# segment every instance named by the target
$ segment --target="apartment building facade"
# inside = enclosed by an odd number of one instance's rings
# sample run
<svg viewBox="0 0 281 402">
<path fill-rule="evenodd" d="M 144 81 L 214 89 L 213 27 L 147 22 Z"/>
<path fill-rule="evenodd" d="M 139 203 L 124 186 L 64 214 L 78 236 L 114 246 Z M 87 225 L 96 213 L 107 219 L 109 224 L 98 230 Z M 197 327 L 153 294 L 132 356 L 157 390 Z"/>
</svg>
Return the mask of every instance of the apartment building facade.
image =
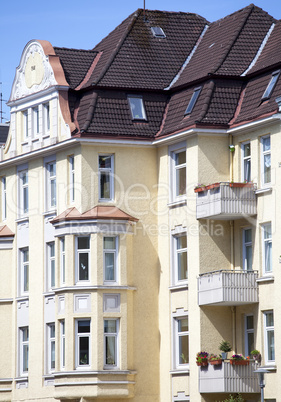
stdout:
<svg viewBox="0 0 281 402">
<path fill-rule="evenodd" d="M 48 41 L 33 40 L 26 45 L 17 68 L 10 98 L 11 120 L 9 134 L 1 155 L 1 219 L 0 236 L 1 274 L 0 307 L 1 331 L 0 400 L 15 400 L 123 401 L 150 402 L 217 401 L 239 392 L 246 401 L 259 401 L 260 391 L 255 370 L 260 366 L 267 368 L 265 395 L 267 401 L 279 401 L 278 342 L 281 324 L 279 310 L 279 225 L 278 202 L 281 190 L 279 149 L 281 145 L 280 23 L 258 7 L 251 5 L 212 24 L 196 14 L 149 11 L 136 10 L 92 50 L 79 50 L 53 47 Z M 218 365 L 196 366 L 196 354 L 201 351 L 218 354 L 221 340 L 229 340 L 232 350 L 227 359 Z M 246 360 L 244 365 L 233 365 L 231 354 L 247 356 L 255 349 L 261 352 L 261 361 Z"/>
</svg>

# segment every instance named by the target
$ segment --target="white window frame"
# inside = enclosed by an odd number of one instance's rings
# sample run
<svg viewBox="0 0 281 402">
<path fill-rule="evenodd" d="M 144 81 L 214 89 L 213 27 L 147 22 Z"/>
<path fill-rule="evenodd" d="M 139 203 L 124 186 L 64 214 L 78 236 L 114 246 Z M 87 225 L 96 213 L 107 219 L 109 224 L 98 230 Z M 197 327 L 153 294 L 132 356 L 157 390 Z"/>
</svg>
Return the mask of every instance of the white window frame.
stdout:
<svg viewBox="0 0 281 402">
<path fill-rule="evenodd" d="M 56 282 L 56 275 L 55 256 L 55 240 L 51 242 L 47 243 L 47 290 L 51 290 L 55 288 Z"/>
<path fill-rule="evenodd" d="M 117 318 L 107 318 L 105 319 L 104 320 L 104 368 L 115 368 L 119 367 L 119 319 Z M 114 340 L 115 362 L 110 364 L 107 360 L 107 355 L 106 344 L 107 338 L 110 338 Z M 114 321 L 116 325 L 116 329 L 115 332 L 105 332 L 105 322 L 108 321 Z"/>
<path fill-rule="evenodd" d="M 187 176 L 187 165 L 186 148 L 186 144 L 187 143 L 183 142 L 182 143 L 171 146 L 169 150 L 170 156 L 170 176 L 171 186 L 170 201 L 173 202 L 180 202 L 187 199 L 186 198 Z M 178 171 L 182 170 L 185 169 L 185 193 L 181 194 L 180 195 L 180 191 L 177 191 L 178 185 L 177 186 L 178 178 L 177 180 L 178 175 Z M 186 162 L 181 164 L 177 164 L 176 159 L 178 154 L 184 152 L 186 157 L 185 161 Z"/>
<path fill-rule="evenodd" d="M 241 171 L 242 181 L 245 182 L 249 182 L 251 181 L 251 142 L 249 141 L 242 143 L 241 150 L 241 155 L 242 153 L 241 160 L 242 158 L 241 165 Z M 246 156 L 245 155 L 245 150 L 247 145 L 249 145 L 250 147 L 250 155 Z M 250 172 L 246 171 L 245 169 L 245 165 L 246 165 L 249 164 L 250 168 Z"/>
<path fill-rule="evenodd" d="M 24 217 L 28 215 L 29 209 L 29 198 L 28 177 L 28 169 L 23 169 L 25 170 L 21 170 L 18 172 L 19 178 L 19 215 L 20 217 Z M 26 178 L 25 180 L 24 182 L 24 178 Z"/>
<path fill-rule="evenodd" d="M 180 312 L 180 313 L 173 314 L 173 322 L 172 320 L 173 328 L 173 363 L 174 369 L 188 369 L 189 367 L 189 361 L 183 364 L 180 360 L 180 348 L 179 346 L 180 342 L 180 338 L 183 337 L 187 336 L 188 338 L 188 343 L 189 341 L 189 330 L 187 331 L 179 331 L 179 322 L 182 320 L 186 319 L 189 321 L 189 317 L 188 313 L 184 312 L 184 313 Z M 190 360 L 190 349 L 189 352 L 188 360 Z"/>
<path fill-rule="evenodd" d="M 55 358 L 56 354 L 55 335 L 55 323 L 48 323 L 47 326 L 47 372 L 50 373 L 54 372 L 55 370 L 56 359 Z M 54 365 L 52 368 L 52 363 L 54 363 Z"/>
<path fill-rule="evenodd" d="M 143 97 L 140 95 L 128 95 L 128 100 L 130 108 L 132 121 L 133 120 L 147 120 L 146 115 L 145 107 L 144 106 Z M 136 114 L 134 108 L 135 110 L 135 105 L 132 101 L 133 99 L 139 101 L 139 107 L 141 111 L 141 114 L 139 115 Z"/>
<path fill-rule="evenodd" d="M 90 249 L 91 247 L 91 240 L 90 236 L 76 236 L 75 240 L 76 244 L 75 243 L 76 257 L 76 270 L 75 277 L 76 283 L 80 284 L 81 285 L 85 284 L 85 285 L 89 284 L 91 275 L 91 263 L 90 265 L 91 257 Z M 88 279 L 80 279 L 79 274 L 79 255 L 81 254 L 88 254 Z M 87 249 L 80 249 L 78 248 L 78 244 L 79 238 L 88 238 L 89 244 L 89 248 Z"/>
<path fill-rule="evenodd" d="M 252 271 L 253 269 L 253 241 L 252 239 L 253 231 L 251 227 L 248 227 L 243 229 L 242 237 L 243 245 L 243 250 L 242 248 L 243 256 L 243 265 L 242 263 L 243 270 L 248 271 Z M 248 267 L 247 252 L 247 248 L 251 248 L 252 258 L 252 265 L 249 269 Z M 249 231 L 247 230 L 251 230 L 251 241 L 246 242 L 246 231 Z"/>
<path fill-rule="evenodd" d="M 271 158 L 271 147 L 272 149 L 271 142 L 271 137 L 272 136 L 269 135 L 261 137 L 261 183 L 262 187 L 269 186 L 271 183 L 272 179 L 271 174 L 272 176 L 271 167 L 272 169 Z M 267 157 L 270 156 L 270 179 L 269 181 L 265 181 L 265 158 Z M 264 151 L 264 144 L 266 139 L 270 138 L 270 146 L 269 150 Z"/>
<path fill-rule="evenodd" d="M 57 203 L 57 199 L 56 178 L 56 162 L 57 161 L 54 160 L 47 162 L 45 166 L 46 168 L 46 203 L 47 211 L 56 209 Z M 53 167 L 53 173 L 51 173 L 51 167 Z"/>
<path fill-rule="evenodd" d="M 185 237 L 186 239 L 186 244 L 187 242 L 187 233 L 185 232 L 181 232 L 183 233 L 179 233 L 172 236 L 173 248 L 173 285 L 182 285 L 187 284 L 188 280 L 188 250 L 187 246 L 183 248 L 178 248 L 178 239 Z M 180 279 L 178 274 L 179 268 L 179 258 L 178 260 L 179 255 L 185 253 L 186 253 L 187 274 L 187 278 L 181 279 Z"/>
<path fill-rule="evenodd" d="M 29 328 L 30 327 L 26 326 L 24 327 L 20 327 L 19 330 L 19 372 L 20 376 L 26 376 L 28 375 L 29 361 Z M 24 349 L 27 349 L 27 358 L 24 364 L 24 358 L 26 351 L 24 353 Z M 24 335 L 27 335 L 26 339 L 24 339 Z"/>
<path fill-rule="evenodd" d="M 38 136 L 39 134 L 39 108 L 40 107 L 36 106 L 32 108 L 32 112 L 33 130 L 33 136 Z"/>
<path fill-rule="evenodd" d="M 266 223 L 262 224 L 261 229 L 262 227 L 262 247 L 263 273 L 264 275 L 271 274 L 273 269 L 272 252 L 272 227 L 271 222 Z M 269 252 L 271 253 L 270 257 L 271 265 L 270 270 L 267 269 L 267 265 L 268 253 Z M 265 237 L 266 229 L 270 227 L 271 237 Z M 269 246 L 271 243 L 271 247 Z"/>
<path fill-rule="evenodd" d="M 87 369 L 90 367 L 91 363 L 91 320 L 88 318 L 81 319 L 83 318 L 79 319 L 76 319 L 75 322 L 75 365 L 76 369 Z M 82 364 L 81 365 L 79 355 L 80 357 L 80 343 L 79 343 L 81 338 L 88 338 L 88 343 L 89 347 L 88 354 L 88 364 Z M 89 323 L 90 328 L 90 332 L 78 332 L 79 330 L 79 322 L 83 322 L 81 321 L 88 321 Z"/>
<path fill-rule="evenodd" d="M 254 315 L 252 314 L 246 314 L 245 317 L 244 321 L 245 333 L 245 356 L 251 355 L 250 354 L 251 350 L 249 350 L 249 335 L 252 334 L 253 334 L 255 338 L 254 325 Z M 247 325 L 247 318 L 249 317 L 253 317 L 253 328 L 248 328 Z"/>
<path fill-rule="evenodd" d="M 267 364 L 271 364 L 275 362 L 275 343 L 274 324 L 274 315 L 273 310 L 271 310 L 263 312 L 264 318 L 264 338 L 265 358 L 265 363 Z M 273 332 L 273 338 L 274 342 L 273 349 L 274 359 L 270 359 L 269 357 L 268 348 L 269 350 L 268 338 L 269 332 Z M 267 326 L 267 316 L 270 314 L 272 314 L 273 318 L 273 326 Z"/>
<path fill-rule="evenodd" d="M 3 176 L 1 180 L 2 184 L 2 221 L 6 220 L 7 218 L 7 193 L 6 180 L 6 176 Z"/>
<path fill-rule="evenodd" d="M 60 279 L 61 285 L 64 285 L 65 283 L 66 265 L 66 260 L 65 243 L 65 237 L 61 237 L 60 240 Z"/>
<path fill-rule="evenodd" d="M 98 169 L 99 175 L 98 173 L 99 187 L 99 200 L 102 201 L 113 201 L 114 197 L 114 155 L 112 154 L 99 154 L 98 157 Z M 102 186 L 102 177 L 104 174 L 109 176 L 109 197 L 102 197 L 102 190 L 101 192 Z M 106 157 L 110 158 L 110 168 L 106 168 L 100 167 L 100 157 Z"/>
<path fill-rule="evenodd" d="M 109 285 L 112 284 L 117 284 L 118 282 L 118 251 L 119 241 L 118 236 L 104 236 L 103 239 L 103 273 L 104 283 Z M 113 270 L 114 278 L 113 280 L 107 279 L 106 278 L 106 254 L 113 254 L 113 263 L 114 265 Z M 115 239 L 115 248 L 113 249 L 105 249 L 104 243 L 106 238 L 109 238 L 107 237 Z"/>
<path fill-rule="evenodd" d="M 51 103 L 47 102 L 43 104 L 43 115 L 44 129 L 44 133 L 45 135 L 49 133 L 50 131 L 50 104 Z"/>
<path fill-rule="evenodd" d="M 29 136 L 29 122 L 28 109 L 24 110 L 22 112 L 23 131 L 23 135 L 24 139 L 27 139 Z"/>
<path fill-rule="evenodd" d="M 65 320 L 61 320 L 60 323 L 60 337 L 61 335 L 60 344 L 60 367 L 62 370 L 65 369 L 65 359 L 66 355 L 65 351 Z"/>
<path fill-rule="evenodd" d="M 20 264 L 19 271 L 20 269 L 19 276 L 19 294 L 20 296 L 24 296 L 29 294 L 29 249 L 30 248 L 27 247 L 19 249 L 19 256 Z M 25 279 L 27 278 L 27 284 L 25 280 Z"/>
<path fill-rule="evenodd" d="M 75 162 L 74 155 L 70 155 L 68 158 L 69 164 L 69 185 L 70 183 L 69 190 L 69 195 L 70 203 L 73 203 L 75 200 Z"/>
</svg>

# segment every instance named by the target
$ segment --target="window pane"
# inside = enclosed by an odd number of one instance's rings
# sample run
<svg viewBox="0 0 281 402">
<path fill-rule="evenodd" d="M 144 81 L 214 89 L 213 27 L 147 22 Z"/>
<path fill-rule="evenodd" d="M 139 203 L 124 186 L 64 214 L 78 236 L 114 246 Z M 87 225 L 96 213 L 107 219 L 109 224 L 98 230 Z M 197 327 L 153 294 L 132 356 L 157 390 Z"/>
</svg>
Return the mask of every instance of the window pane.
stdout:
<svg viewBox="0 0 281 402">
<path fill-rule="evenodd" d="M 108 156 L 99 156 L 99 168 L 104 168 L 111 169 L 111 157 L 110 155 Z"/>
<path fill-rule="evenodd" d="M 244 233 L 245 233 L 245 243 L 248 243 L 252 241 L 252 230 L 250 229 L 246 229 Z"/>
<path fill-rule="evenodd" d="M 188 335 L 182 335 L 184 336 L 179 336 L 179 363 L 181 364 L 185 364 L 189 362 L 189 352 L 188 339 Z"/>
<path fill-rule="evenodd" d="M 273 313 L 267 313 L 266 316 L 266 327 L 272 327 L 274 326 L 274 322 Z"/>
<path fill-rule="evenodd" d="M 268 360 L 273 360 L 274 362 L 275 358 L 274 341 L 274 331 L 272 330 L 268 331 L 267 331 L 268 349 Z"/>
<path fill-rule="evenodd" d="M 23 339 L 24 342 L 29 340 L 29 333 L 28 328 L 24 328 L 22 331 L 22 335 Z"/>
<path fill-rule="evenodd" d="M 271 147 L 270 142 L 270 137 L 265 137 L 267 138 L 263 138 L 263 149 L 264 153 L 265 151 L 269 151 Z"/>
<path fill-rule="evenodd" d="M 104 320 L 104 333 L 116 333 L 117 324 L 116 320 Z"/>
<path fill-rule="evenodd" d="M 247 329 L 253 329 L 254 327 L 254 325 L 253 316 L 248 316 L 247 315 L 246 320 Z"/>
<path fill-rule="evenodd" d="M 251 163 L 250 159 L 248 159 L 244 161 L 244 181 L 249 182 L 251 181 Z"/>
<path fill-rule="evenodd" d="M 264 183 L 270 183 L 271 181 L 271 155 L 269 154 L 265 155 L 264 156 Z"/>
<path fill-rule="evenodd" d="M 55 367 L 55 341 L 51 341 L 51 369 L 54 369 Z"/>
<path fill-rule="evenodd" d="M 248 144 L 244 144 L 244 157 L 249 157 L 251 154 L 251 147 L 249 142 Z"/>
<path fill-rule="evenodd" d="M 177 238 L 177 248 L 178 250 L 181 249 L 187 248 L 187 236 L 180 236 L 178 237 Z"/>
<path fill-rule="evenodd" d="M 24 292 L 30 291 L 29 290 L 29 266 L 27 263 L 24 267 Z"/>
<path fill-rule="evenodd" d="M 188 331 L 188 318 L 185 318 L 178 320 L 178 331 L 181 332 Z"/>
<path fill-rule="evenodd" d="M 186 194 L 186 169 L 185 167 L 181 167 L 183 168 L 176 169 L 176 194 L 177 196 Z"/>
<path fill-rule="evenodd" d="M 89 364 L 89 337 L 80 337 L 79 340 L 79 364 L 81 365 L 85 365 Z"/>
<path fill-rule="evenodd" d="M 178 165 L 185 164 L 186 162 L 186 152 L 184 151 L 180 152 L 179 152 L 175 154 L 175 156 L 176 162 L 175 160 L 176 165 Z"/>
<path fill-rule="evenodd" d="M 107 335 L 105 339 L 106 357 L 106 364 L 111 365 L 115 365 L 116 363 L 116 348 L 115 337 L 108 336 Z"/>
<path fill-rule="evenodd" d="M 182 280 L 187 279 L 187 252 L 180 252 L 182 253 L 178 253 L 178 280 Z"/>
<path fill-rule="evenodd" d="M 253 332 L 249 332 L 247 335 L 248 345 L 248 349 L 246 353 L 248 355 L 250 355 L 250 352 L 255 349 L 254 344 L 254 334 Z"/>
<path fill-rule="evenodd" d="M 104 199 L 109 199 L 110 197 L 110 173 L 105 172 L 101 172 L 103 173 L 100 173 L 100 193 L 101 191 L 100 197 Z"/>
<path fill-rule="evenodd" d="M 115 246 L 116 238 L 114 237 L 104 237 L 104 249 L 108 249 L 115 250 Z"/>
<path fill-rule="evenodd" d="M 54 179 L 52 180 L 51 181 L 51 206 L 56 206 L 56 180 Z"/>
<path fill-rule="evenodd" d="M 88 320 L 80 320 L 82 321 L 78 321 L 78 333 L 90 333 L 90 321 Z"/>
<path fill-rule="evenodd" d="M 115 280 L 114 275 L 114 257 L 115 257 L 114 253 L 108 253 L 108 252 L 104 254 L 105 260 L 105 280 L 111 281 Z"/>
<path fill-rule="evenodd" d="M 143 102 L 142 98 L 134 97 L 129 97 L 129 101 L 132 114 L 133 118 L 136 119 L 145 119 L 143 104 Z"/>
<path fill-rule="evenodd" d="M 28 187 L 24 187 L 23 190 L 23 205 L 24 213 L 27 213 L 28 211 Z"/>
<path fill-rule="evenodd" d="M 87 253 L 79 253 L 79 280 L 88 280 L 88 264 L 89 254 Z"/>
<path fill-rule="evenodd" d="M 90 241 L 89 237 L 78 237 L 78 249 L 89 249 L 89 239 Z"/>
<path fill-rule="evenodd" d="M 266 242 L 265 245 L 265 271 L 268 272 L 272 271 L 272 243 L 270 242 Z"/>
<path fill-rule="evenodd" d="M 264 225 L 264 238 L 267 239 L 271 239 L 272 234 L 271 231 L 271 224 L 267 225 Z"/>
<path fill-rule="evenodd" d="M 27 345 L 23 345 L 23 368 L 22 366 L 23 372 L 27 372 L 28 370 L 28 362 L 29 346 Z"/>
<path fill-rule="evenodd" d="M 250 270 L 252 270 L 252 246 L 246 246 L 245 251 L 246 254 L 245 269 Z"/>
</svg>

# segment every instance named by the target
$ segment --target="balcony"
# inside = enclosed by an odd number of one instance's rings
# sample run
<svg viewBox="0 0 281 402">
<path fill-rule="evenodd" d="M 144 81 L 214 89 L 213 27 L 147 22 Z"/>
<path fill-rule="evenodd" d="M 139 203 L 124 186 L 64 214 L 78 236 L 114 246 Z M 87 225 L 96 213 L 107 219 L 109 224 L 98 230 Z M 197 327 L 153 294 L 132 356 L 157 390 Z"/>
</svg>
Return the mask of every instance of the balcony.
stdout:
<svg viewBox="0 0 281 402">
<path fill-rule="evenodd" d="M 202 393 L 259 393 L 260 389 L 258 383 L 258 376 L 254 371 L 256 368 L 255 363 L 251 362 L 247 365 L 243 366 L 235 365 L 231 365 L 229 361 L 224 361 L 222 365 L 216 366 L 210 365 L 199 369 L 199 392 Z"/>
<path fill-rule="evenodd" d="M 248 216 L 252 216 L 257 214 L 256 199 L 255 191 L 256 187 L 253 183 L 238 183 L 220 182 L 205 186 L 196 187 L 194 191 L 197 193 L 196 202 L 196 218 L 229 220 L 238 219 Z"/>
<path fill-rule="evenodd" d="M 258 302 L 258 288 L 256 280 L 258 277 L 257 271 L 241 271 L 219 270 L 221 271 L 216 271 L 205 273 L 199 276 L 198 281 L 198 302 L 199 306 L 208 305 L 235 306 L 249 304 Z"/>
</svg>

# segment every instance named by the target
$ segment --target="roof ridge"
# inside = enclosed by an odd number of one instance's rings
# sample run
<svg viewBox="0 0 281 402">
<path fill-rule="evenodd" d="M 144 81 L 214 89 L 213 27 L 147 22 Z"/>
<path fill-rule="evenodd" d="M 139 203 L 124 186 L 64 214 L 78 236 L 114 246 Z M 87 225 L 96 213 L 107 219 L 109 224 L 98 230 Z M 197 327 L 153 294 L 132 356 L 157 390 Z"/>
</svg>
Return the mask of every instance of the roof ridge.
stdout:
<svg viewBox="0 0 281 402">
<path fill-rule="evenodd" d="M 214 68 L 212 74 L 216 73 L 218 69 L 222 66 L 223 63 L 226 59 L 234 44 L 237 40 L 242 30 L 245 25 L 255 6 L 256 5 L 252 4 L 243 9 L 226 17 L 229 17 L 239 12 L 243 12 L 249 8 L 249 9 L 248 13 L 245 13 L 245 17 L 238 27 L 238 29 L 237 30 L 229 41 L 229 45 L 226 49 L 226 50 L 222 55 L 217 64 Z M 216 23 L 221 20 L 219 20 L 214 23 Z"/>
<path fill-rule="evenodd" d="M 98 51 L 93 49 L 84 49 L 70 48 L 64 47 L 54 46 L 54 50 L 57 49 L 69 51 L 75 51 L 93 53 L 98 53 Z"/>
<path fill-rule="evenodd" d="M 98 84 L 99 81 L 103 78 L 114 59 L 118 53 L 126 38 L 128 34 L 131 30 L 134 24 L 139 16 L 141 9 L 138 9 L 135 13 L 131 14 L 132 18 L 119 41 L 116 47 L 109 58 L 107 62 L 100 73 L 99 76 L 92 84 Z"/>
</svg>

